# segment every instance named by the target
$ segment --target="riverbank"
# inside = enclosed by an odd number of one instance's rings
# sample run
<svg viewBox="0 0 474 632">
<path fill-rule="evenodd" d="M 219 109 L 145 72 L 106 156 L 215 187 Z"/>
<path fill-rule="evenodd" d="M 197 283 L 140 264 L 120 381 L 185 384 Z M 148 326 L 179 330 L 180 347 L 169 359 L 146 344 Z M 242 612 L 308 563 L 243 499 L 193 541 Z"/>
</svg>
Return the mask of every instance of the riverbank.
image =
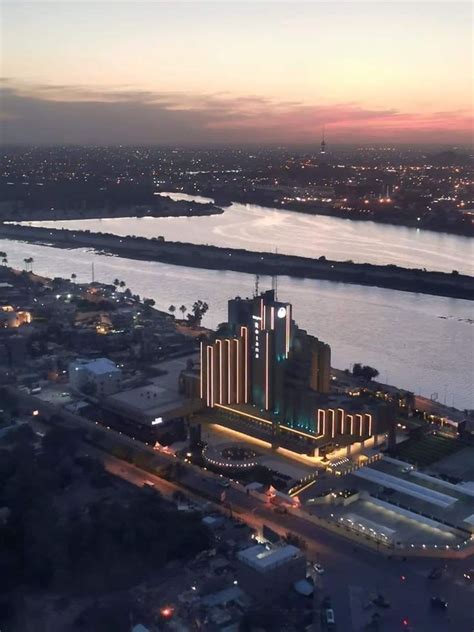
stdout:
<svg viewBox="0 0 474 632">
<path fill-rule="evenodd" d="M 195 190 L 189 188 L 185 191 L 190 195 L 197 195 L 212 198 L 217 205 L 229 207 L 232 203 L 253 204 L 267 208 L 276 208 L 286 211 L 300 213 L 313 216 L 318 215 L 360 222 L 371 222 L 445 234 L 467 237 L 474 237 L 474 225 L 470 217 L 465 220 L 460 212 L 452 212 L 447 215 L 435 215 L 431 213 L 408 211 L 396 206 L 384 207 L 375 201 L 376 205 L 382 207 L 377 209 L 365 208 L 347 210 L 336 207 L 328 203 L 300 202 L 296 201 L 284 202 L 280 200 L 273 195 L 270 202 L 267 194 L 256 191 L 239 192 L 234 190 L 230 193 L 205 189 Z"/>
<path fill-rule="evenodd" d="M 211 202 L 201 203 L 185 200 L 174 200 L 166 196 L 159 195 L 154 197 L 152 201 L 148 203 L 119 206 L 93 207 L 95 206 L 55 208 L 32 208 L 20 206 L 13 203 L 7 204 L 0 210 L 0 221 L 51 221 L 97 219 L 106 219 L 132 217 L 143 218 L 141 217 L 171 218 L 218 215 L 224 212 L 222 208 Z"/>
<path fill-rule="evenodd" d="M 92 248 L 98 251 L 137 260 L 154 261 L 177 265 L 214 270 L 225 270 L 255 274 L 326 280 L 337 282 L 376 287 L 470 300 L 474 300 L 474 277 L 458 274 L 409 269 L 391 265 L 382 266 L 370 264 L 334 261 L 321 257 L 317 259 L 264 252 L 252 252 L 240 249 L 223 248 L 179 242 L 168 242 L 161 238 L 123 237 L 109 234 L 33 227 L 8 224 L 0 224 L 0 237 L 40 244 L 47 244 L 64 248 Z"/>
</svg>

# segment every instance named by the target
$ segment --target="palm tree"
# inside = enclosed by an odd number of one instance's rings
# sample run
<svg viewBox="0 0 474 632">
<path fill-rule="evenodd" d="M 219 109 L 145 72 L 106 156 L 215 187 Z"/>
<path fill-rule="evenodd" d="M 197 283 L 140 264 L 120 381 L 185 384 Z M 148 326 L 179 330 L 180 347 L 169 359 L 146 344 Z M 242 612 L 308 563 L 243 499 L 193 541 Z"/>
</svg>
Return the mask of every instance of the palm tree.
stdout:
<svg viewBox="0 0 474 632">
<path fill-rule="evenodd" d="M 71 276 L 72 283 L 73 281 L 74 283 L 77 277 L 76 273 L 72 273 Z"/>
<path fill-rule="evenodd" d="M 126 284 L 122 279 L 119 284 L 120 288 L 124 289 L 126 286 Z"/>
<path fill-rule="evenodd" d="M 187 310 L 187 307 L 185 305 L 181 305 L 179 309 L 182 313 L 183 315 L 183 319 L 184 317 L 184 316 Z"/>
<path fill-rule="evenodd" d="M 33 266 L 32 266 L 34 259 L 31 257 L 27 258 L 26 258 L 23 260 L 25 265 L 25 271 L 29 271 L 32 272 L 33 270 Z"/>
<path fill-rule="evenodd" d="M 168 311 L 172 314 L 176 311 L 176 307 L 174 305 L 170 305 L 168 309 Z"/>
<path fill-rule="evenodd" d="M 5 253 L 0 253 L 6 256 L 3 256 L 2 260 L 2 264 L 5 266 L 7 265 L 8 261 L 8 260 Z"/>
<path fill-rule="evenodd" d="M 117 278 L 113 281 L 113 285 L 116 287 L 118 287 L 120 283 L 119 279 Z"/>
</svg>

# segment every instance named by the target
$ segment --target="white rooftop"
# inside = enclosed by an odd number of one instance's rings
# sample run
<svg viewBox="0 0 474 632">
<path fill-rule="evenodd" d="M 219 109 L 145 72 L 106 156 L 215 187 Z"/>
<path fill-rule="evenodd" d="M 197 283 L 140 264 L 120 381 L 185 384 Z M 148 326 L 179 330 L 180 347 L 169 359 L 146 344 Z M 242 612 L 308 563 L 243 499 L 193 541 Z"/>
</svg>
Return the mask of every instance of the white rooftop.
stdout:
<svg viewBox="0 0 474 632">
<path fill-rule="evenodd" d="M 101 375 L 111 373 L 119 373 L 120 369 L 116 365 L 114 362 L 107 358 L 99 358 L 92 360 L 83 360 L 78 363 L 87 370 L 97 375 Z"/>
<path fill-rule="evenodd" d="M 262 545 L 256 545 L 240 552 L 238 556 L 240 560 L 257 570 L 265 572 L 283 564 L 288 561 L 300 555 L 300 550 L 296 547 L 292 545 L 287 545 L 268 549 Z"/>
</svg>

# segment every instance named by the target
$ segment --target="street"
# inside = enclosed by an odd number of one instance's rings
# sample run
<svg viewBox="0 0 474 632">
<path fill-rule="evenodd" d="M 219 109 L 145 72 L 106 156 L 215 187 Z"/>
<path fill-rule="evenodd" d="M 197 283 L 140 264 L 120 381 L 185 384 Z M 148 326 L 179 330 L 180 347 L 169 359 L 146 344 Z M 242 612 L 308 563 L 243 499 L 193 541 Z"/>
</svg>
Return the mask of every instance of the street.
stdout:
<svg viewBox="0 0 474 632">
<path fill-rule="evenodd" d="M 462 577 L 464 570 L 473 565 L 469 560 L 437 560 L 409 558 L 404 561 L 373 552 L 328 532 L 301 518 L 287 514 L 276 514 L 273 508 L 229 486 L 225 490 L 226 496 L 225 505 L 230 504 L 234 515 L 259 531 L 264 524 L 283 535 L 290 531 L 306 541 L 308 559 L 320 562 L 326 572 L 317 578 L 321 596 L 330 595 L 336 619 L 336 630 L 344 632 L 360 632 L 377 609 L 381 616 L 380 631 L 395 632 L 408 629 L 414 632 L 474 632 L 474 620 L 472 602 L 474 595 L 474 584 L 468 585 Z M 168 498 L 178 489 L 190 498 L 202 502 L 202 498 L 219 497 L 223 490 L 218 484 L 219 478 L 211 473 L 187 466 L 179 481 L 172 483 L 108 455 L 105 459 L 107 470 L 140 487 L 147 481 L 153 482 L 154 488 Z M 447 611 L 433 610 L 430 605 L 430 596 L 442 596 L 449 603 Z M 391 605 L 387 608 L 377 608 L 368 602 L 380 592 Z M 445 564 L 447 569 L 439 580 L 428 579 L 429 570 Z M 216 509 L 229 512 L 222 504 L 216 504 Z"/>
</svg>

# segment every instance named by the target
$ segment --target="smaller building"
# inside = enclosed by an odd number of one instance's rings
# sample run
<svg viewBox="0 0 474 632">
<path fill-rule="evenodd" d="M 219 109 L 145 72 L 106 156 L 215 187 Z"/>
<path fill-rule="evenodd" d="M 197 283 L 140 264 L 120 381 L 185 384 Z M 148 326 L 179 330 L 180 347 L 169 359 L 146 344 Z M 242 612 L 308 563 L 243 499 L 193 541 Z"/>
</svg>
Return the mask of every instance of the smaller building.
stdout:
<svg viewBox="0 0 474 632">
<path fill-rule="evenodd" d="M 238 554 L 237 578 L 244 591 L 261 601 L 271 600 L 291 590 L 295 583 L 305 578 L 306 572 L 306 558 L 299 548 L 292 545 L 282 545 L 266 546 L 258 544 L 242 551 Z"/>
<path fill-rule="evenodd" d="M 86 393 L 98 397 L 103 397 L 118 392 L 120 388 L 122 373 L 113 361 L 106 358 L 99 358 L 92 360 L 85 360 L 79 359 L 69 364 L 69 374 L 70 386 L 74 391 Z"/>
</svg>

